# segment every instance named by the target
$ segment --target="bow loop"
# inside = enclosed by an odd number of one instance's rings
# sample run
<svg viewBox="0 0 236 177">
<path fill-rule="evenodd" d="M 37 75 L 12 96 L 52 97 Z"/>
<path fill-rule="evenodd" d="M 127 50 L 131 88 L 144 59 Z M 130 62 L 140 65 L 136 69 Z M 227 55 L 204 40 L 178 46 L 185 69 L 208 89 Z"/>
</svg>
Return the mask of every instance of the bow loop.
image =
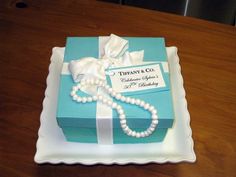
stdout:
<svg viewBox="0 0 236 177">
<path fill-rule="evenodd" d="M 111 34 L 109 39 L 107 43 L 105 44 L 104 51 L 105 53 L 103 57 L 101 58 L 114 58 L 118 59 L 118 58 L 123 56 L 123 54 L 127 51 L 128 47 L 128 41 L 120 37 L 113 34 Z"/>
<path fill-rule="evenodd" d="M 82 78 L 86 77 L 87 78 L 97 78 L 103 80 L 105 80 L 105 69 L 103 65 L 103 63 L 99 62 L 98 59 L 91 57 L 87 57 L 79 60 L 72 60 L 69 64 L 69 69 L 72 74 L 73 79 L 75 82 L 79 82 Z"/>
</svg>

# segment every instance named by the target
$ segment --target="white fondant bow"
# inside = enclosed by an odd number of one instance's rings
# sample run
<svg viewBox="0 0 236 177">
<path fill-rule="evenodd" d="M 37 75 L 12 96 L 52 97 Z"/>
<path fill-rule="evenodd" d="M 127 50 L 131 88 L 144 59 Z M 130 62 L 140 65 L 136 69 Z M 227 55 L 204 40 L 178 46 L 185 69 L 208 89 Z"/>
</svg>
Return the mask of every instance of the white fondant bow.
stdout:
<svg viewBox="0 0 236 177">
<path fill-rule="evenodd" d="M 72 60 L 69 64 L 69 69 L 72 75 L 74 82 L 79 82 L 81 79 L 86 78 L 97 78 L 102 80 L 106 80 L 105 69 L 106 69 L 110 67 L 117 67 L 135 65 L 142 63 L 144 54 L 144 50 L 131 52 L 127 51 L 128 49 L 128 41 L 116 35 L 112 34 L 111 34 L 109 38 L 105 44 L 101 44 L 105 46 L 100 46 L 104 54 L 98 59 L 92 57 L 88 57 L 82 58 L 78 60 Z M 90 94 L 95 94 L 96 92 L 96 88 L 84 88 L 83 91 Z"/>
</svg>

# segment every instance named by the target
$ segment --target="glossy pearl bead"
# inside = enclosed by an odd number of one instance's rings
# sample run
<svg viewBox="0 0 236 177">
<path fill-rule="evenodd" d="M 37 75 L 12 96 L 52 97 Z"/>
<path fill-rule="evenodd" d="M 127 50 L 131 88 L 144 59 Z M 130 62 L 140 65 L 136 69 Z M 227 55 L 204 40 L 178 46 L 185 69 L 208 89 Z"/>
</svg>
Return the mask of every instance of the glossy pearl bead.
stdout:
<svg viewBox="0 0 236 177">
<path fill-rule="evenodd" d="M 149 108 L 149 112 L 150 110 L 151 112 L 155 109 L 154 106 L 150 106 Z"/>
<path fill-rule="evenodd" d="M 144 136 L 149 136 L 149 133 L 146 131 L 144 131 Z"/>
<path fill-rule="evenodd" d="M 119 122 L 122 124 L 126 124 L 126 120 L 124 119 Z"/>
<path fill-rule="evenodd" d="M 128 126 L 126 126 L 123 130 L 124 132 L 128 132 L 130 130 Z"/>
<path fill-rule="evenodd" d="M 114 97 L 116 97 L 116 92 L 114 91 L 112 91 L 111 95 Z"/>
<path fill-rule="evenodd" d="M 123 108 L 119 105 L 117 105 L 116 109 L 117 107 L 117 111 L 118 110 Z"/>
<path fill-rule="evenodd" d="M 124 130 L 127 126 L 126 124 L 121 124 L 122 129 Z"/>
<path fill-rule="evenodd" d="M 120 114 L 124 114 L 124 113 L 123 109 L 119 109 L 118 112 Z"/>
<path fill-rule="evenodd" d="M 124 114 L 120 114 L 119 118 L 121 119 L 121 120 L 126 118 Z"/>
<path fill-rule="evenodd" d="M 150 106 L 147 102 L 144 106 L 145 111 L 146 110 L 149 109 Z"/>
<path fill-rule="evenodd" d="M 135 104 L 135 99 L 131 99 L 130 102 L 131 104 Z"/>
<path fill-rule="evenodd" d="M 81 97 L 78 97 L 76 100 L 77 102 L 81 102 L 82 101 Z"/>
<path fill-rule="evenodd" d="M 136 105 L 140 105 L 140 102 L 142 102 L 138 99 L 136 99 L 135 102 Z"/>
<path fill-rule="evenodd" d="M 83 103 L 86 103 L 87 102 L 87 98 L 85 97 L 83 97 L 82 100 Z"/>
<path fill-rule="evenodd" d="M 76 92 L 73 90 L 71 93 L 72 98 L 75 94 L 76 96 Z"/>
<path fill-rule="evenodd" d="M 131 136 L 133 132 L 131 132 L 133 131 L 129 129 L 127 133 L 128 136 Z"/>
<path fill-rule="evenodd" d="M 140 135 L 140 137 L 145 137 L 145 136 L 144 132 L 141 132 Z"/>
<path fill-rule="evenodd" d="M 125 100 L 127 99 L 123 96 L 121 96 L 120 100 L 123 102 L 127 101 Z"/>
<path fill-rule="evenodd" d="M 127 103 L 131 102 L 130 101 L 130 97 L 127 97 L 126 100 Z"/>
<path fill-rule="evenodd" d="M 97 96 L 94 96 L 92 97 L 93 101 L 97 101 Z"/>
<path fill-rule="evenodd" d="M 108 91 L 110 93 L 114 92 L 113 91 L 112 88 L 109 88 Z"/>
<path fill-rule="evenodd" d="M 88 97 L 87 100 L 87 102 L 92 102 L 93 101 L 92 97 Z"/>
<path fill-rule="evenodd" d="M 121 96 L 122 95 L 118 93 L 116 96 L 116 99 L 119 100 L 120 100 Z"/>
<path fill-rule="evenodd" d="M 97 99 L 98 97 L 98 100 L 102 101 L 100 100 L 103 100 L 103 96 L 102 95 L 98 95 Z"/>
<path fill-rule="evenodd" d="M 157 112 L 154 108 L 154 110 L 152 110 L 152 114 L 157 114 Z"/>
<path fill-rule="evenodd" d="M 152 117 L 153 120 L 157 120 L 158 118 L 156 114 L 153 114 Z"/>
<path fill-rule="evenodd" d="M 133 137 L 136 136 L 136 132 L 134 130 L 131 134 Z"/>
<path fill-rule="evenodd" d="M 114 103 L 112 103 L 112 108 L 117 108 L 117 103 L 112 102 Z"/>
<path fill-rule="evenodd" d="M 142 108 L 145 104 L 145 102 L 143 101 L 142 102 L 141 100 L 140 105 Z"/>
<path fill-rule="evenodd" d="M 76 95 L 75 94 L 72 98 L 73 100 L 77 100 L 78 96 Z"/>
</svg>

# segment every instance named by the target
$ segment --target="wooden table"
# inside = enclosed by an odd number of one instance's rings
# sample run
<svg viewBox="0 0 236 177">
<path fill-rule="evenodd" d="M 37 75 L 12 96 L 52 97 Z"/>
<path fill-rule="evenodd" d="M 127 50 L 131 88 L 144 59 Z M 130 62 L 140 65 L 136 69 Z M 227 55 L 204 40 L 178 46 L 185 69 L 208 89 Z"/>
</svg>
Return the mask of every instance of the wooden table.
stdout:
<svg viewBox="0 0 236 177">
<path fill-rule="evenodd" d="M 24 8 L 15 8 L 15 1 L 3 0 L 0 5 L 0 173 L 0 177 L 58 176 L 74 177 L 79 176 L 156 176 L 185 176 L 189 177 L 210 176 L 214 177 L 221 176 L 236 176 L 236 83 L 236 31 L 235 27 L 179 16 L 147 10 L 95 1 L 67 1 L 63 0 L 55 1 L 40 0 L 42 1 L 26 0 L 28 7 Z M 188 107 L 191 115 L 191 124 L 197 159 L 196 163 L 163 164 L 131 165 L 122 166 L 116 165 L 109 166 L 99 165 L 92 166 L 74 165 L 70 166 L 64 165 L 38 165 L 34 163 L 33 158 L 36 150 L 35 145 L 38 137 L 37 133 L 40 124 L 39 119 L 42 108 L 42 104 L 50 60 L 51 50 L 53 46 L 65 46 L 66 36 L 89 36 L 108 35 L 112 33 L 123 36 L 162 36 L 166 38 L 167 46 L 178 46 L 188 103 Z"/>
</svg>

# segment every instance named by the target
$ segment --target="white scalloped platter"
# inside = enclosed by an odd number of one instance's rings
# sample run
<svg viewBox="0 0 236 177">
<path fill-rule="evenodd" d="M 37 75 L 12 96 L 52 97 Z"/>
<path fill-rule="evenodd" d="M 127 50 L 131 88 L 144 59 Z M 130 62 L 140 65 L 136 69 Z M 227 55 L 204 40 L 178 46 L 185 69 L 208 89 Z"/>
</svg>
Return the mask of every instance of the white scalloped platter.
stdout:
<svg viewBox="0 0 236 177">
<path fill-rule="evenodd" d="M 196 162 L 196 157 L 193 148 L 192 132 L 190 126 L 190 116 L 187 107 L 187 103 L 185 97 L 185 91 L 183 87 L 183 79 L 180 71 L 179 58 L 177 54 L 177 47 L 167 47 L 168 60 L 169 64 L 171 82 L 175 116 L 175 121 L 173 128 L 169 129 L 167 135 L 162 143 L 143 144 L 107 145 L 89 144 L 68 142 L 66 141 L 61 129 L 58 127 L 56 119 L 57 98 L 60 79 L 60 75 L 64 53 L 64 48 L 54 47 L 51 59 L 51 63 L 49 67 L 49 74 L 47 78 L 47 86 L 43 103 L 43 108 L 40 119 L 41 123 L 38 134 L 38 139 L 36 147 L 37 149 L 34 159 L 36 163 L 49 163 L 56 164 L 58 163 L 73 164 L 77 163 L 86 165 L 101 164 L 122 164 L 120 165 L 131 163 L 140 164 L 153 163 L 165 163 L 167 162 L 176 163 L 184 161 L 187 162 Z"/>
</svg>

